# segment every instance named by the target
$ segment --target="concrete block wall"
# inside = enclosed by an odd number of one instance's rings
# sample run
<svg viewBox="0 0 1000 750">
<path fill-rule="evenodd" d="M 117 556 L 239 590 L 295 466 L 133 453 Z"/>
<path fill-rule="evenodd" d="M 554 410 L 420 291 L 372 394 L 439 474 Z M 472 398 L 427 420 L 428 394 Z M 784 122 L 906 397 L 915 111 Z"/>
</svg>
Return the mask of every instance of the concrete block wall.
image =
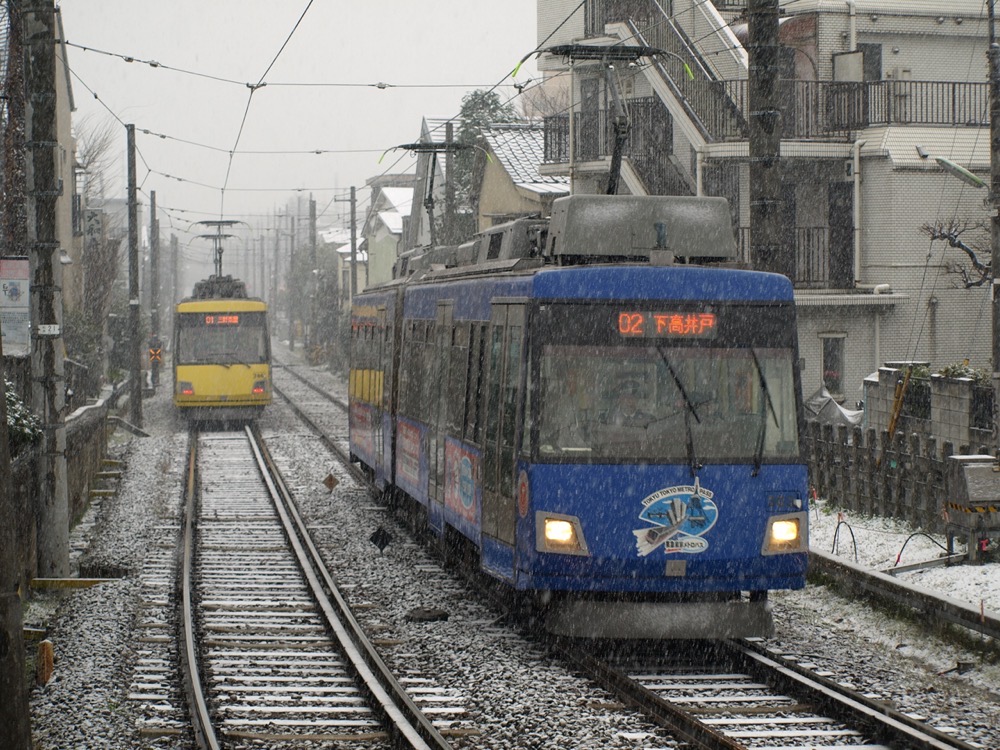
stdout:
<svg viewBox="0 0 1000 750">
<path fill-rule="evenodd" d="M 931 375 L 931 405 L 933 432 L 940 442 L 950 441 L 956 446 L 971 444 L 970 421 L 970 410 L 972 398 L 972 380 L 968 378 L 949 379 L 939 375 Z"/>
<path fill-rule="evenodd" d="M 971 422 L 972 390 L 975 381 L 969 378 L 948 378 L 934 373 L 930 380 L 931 416 L 929 420 L 903 417 L 897 420 L 896 431 L 909 435 L 915 433 L 925 437 L 933 437 L 939 446 L 951 442 L 956 450 L 965 445 L 978 451 L 982 438 L 981 431 L 973 429 Z M 888 429 L 891 418 L 897 380 L 905 373 L 901 368 L 883 366 L 878 369 L 878 383 L 870 385 L 866 390 L 865 408 L 867 425 L 879 434 Z"/>
</svg>

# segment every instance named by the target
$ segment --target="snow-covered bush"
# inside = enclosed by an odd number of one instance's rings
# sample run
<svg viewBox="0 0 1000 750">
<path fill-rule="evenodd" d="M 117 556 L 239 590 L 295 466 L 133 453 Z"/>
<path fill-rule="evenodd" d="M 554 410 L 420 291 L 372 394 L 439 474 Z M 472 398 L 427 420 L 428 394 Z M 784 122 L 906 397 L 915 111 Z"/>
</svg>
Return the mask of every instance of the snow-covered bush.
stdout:
<svg viewBox="0 0 1000 750">
<path fill-rule="evenodd" d="M 42 434 L 42 426 L 41 421 L 21 400 L 17 395 L 10 381 L 5 381 L 6 406 L 8 435 L 11 455 L 15 456 L 21 451 L 36 443 Z"/>
</svg>

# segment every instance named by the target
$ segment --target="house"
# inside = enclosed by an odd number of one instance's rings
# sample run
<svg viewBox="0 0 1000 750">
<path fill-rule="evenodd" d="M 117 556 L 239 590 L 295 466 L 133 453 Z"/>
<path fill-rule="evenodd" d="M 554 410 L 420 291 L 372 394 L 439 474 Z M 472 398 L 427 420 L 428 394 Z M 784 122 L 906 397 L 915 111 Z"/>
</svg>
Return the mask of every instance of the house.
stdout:
<svg viewBox="0 0 1000 750">
<path fill-rule="evenodd" d="M 490 158 L 484 160 L 483 176 L 478 185 L 477 230 L 482 231 L 494 225 L 523 216 L 548 216 L 551 212 L 552 200 L 569 194 L 569 178 L 561 175 L 541 175 L 538 170 L 544 156 L 544 130 L 540 125 L 527 123 L 493 124 L 482 131 L 482 140 Z"/>
<path fill-rule="evenodd" d="M 372 195 L 361 233 L 368 252 L 367 277 L 360 289 L 370 284 L 379 284 L 391 279 L 393 266 L 403 250 L 403 242 L 409 223 L 416 179 L 416 175 L 386 175 L 366 181 Z"/>
<path fill-rule="evenodd" d="M 421 125 L 421 131 L 416 143 L 421 145 L 421 150 L 416 152 L 417 160 L 412 195 L 412 204 L 417 210 L 411 210 L 403 239 L 402 252 L 421 246 L 441 244 L 445 238 L 437 236 L 453 214 L 452 197 L 447 187 L 449 160 L 454 157 L 448 150 L 450 144 L 454 143 L 458 126 L 455 120 L 423 118 Z"/>
<path fill-rule="evenodd" d="M 782 197 L 787 224 L 781 246 L 794 256 L 792 273 L 799 319 L 804 394 L 824 386 L 847 407 L 862 397 L 863 378 L 888 360 L 927 360 L 934 369 L 968 358 L 974 367 L 987 366 L 991 358 L 989 284 L 980 284 L 968 256 L 929 235 L 935 228 L 962 227 L 962 240 L 976 248 L 990 247 L 985 192 L 955 178 L 945 167 L 955 163 L 985 177 L 990 166 L 985 4 L 971 0 L 922 0 L 908 3 L 879 0 L 800 0 L 781 4 L 779 21 Z M 568 176 L 573 192 L 605 192 L 619 123 L 628 118 L 618 193 L 720 195 L 729 199 L 741 258 L 749 262 L 750 209 L 747 0 L 593 0 L 581 6 L 574 0 L 537 0 L 539 45 L 643 45 L 666 51 L 628 64 L 543 54 L 537 63 L 544 75 L 572 76 L 571 112 L 545 118 L 545 152 L 540 174 Z"/>
</svg>

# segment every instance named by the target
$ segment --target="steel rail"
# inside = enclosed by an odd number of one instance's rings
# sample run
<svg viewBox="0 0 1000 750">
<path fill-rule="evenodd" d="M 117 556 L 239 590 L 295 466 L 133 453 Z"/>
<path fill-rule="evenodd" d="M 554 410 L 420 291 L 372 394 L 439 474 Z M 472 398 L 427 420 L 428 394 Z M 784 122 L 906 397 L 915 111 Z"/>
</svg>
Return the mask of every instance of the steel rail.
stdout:
<svg viewBox="0 0 1000 750">
<path fill-rule="evenodd" d="M 183 641 L 181 650 L 183 678 L 196 743 L 201 750 L 220 750 L 221 746 L 217 737 L 204 694 L 204 689 L 200 681 L 192 599 L 194 512 L 197 499 L 197 433 L 192 429 L 189 433 L 188 474 L 184 507 L 183 559 L 182 564 L 182 607 Z"/>
<path fill-rule="evenodd" d="M 981 611 L 968 604 L 897 579 L 889 575 L 816 550 L 810 550 L 808 573 L 832 580 L 856 597 L 862 597 L 879 602 L 888 602 L 936 620 L 961 626 L 983 636 L 1000 639 L 1000 614 L 985 610 Z"/>
<path fill-rule="evenodd" d="M 550 646 L 559 652 L 562 656 L 623 701 L 669 731 L 675 738 L 700 750 L 745 750 L 744 746 L 698 720 L 694 715 L 656 694 L 594 655 L 584 646 L 557 638 L 548 639 Z"/>
<path fill-rule="evenodd" d="M 369 640 L 338 589 L 313 542 L 289 492 L 275 466 L 255 426 L 245 428 L 265 482 L 275 499 L 275 505 L 289 541 L 331 630 L 339 642 L 360 681 L 386 723 L 396 736 L 397 743 L 418 750 L 450 750 L 451 746 L 404 690 Z"/>
<path fill-rule="evenodd" d="M 772 657 L 758 643 L 729 641 L 726 645 L 748 672 L 797 696 L 806 695 L 810 701 L 842 721 L 848 715 L 853 724 L 863 726 L 877 741 L 904 742 L 908 750 L 975 750 L 973 746 L 890 707 L 807 669 Z"/>
</svg>

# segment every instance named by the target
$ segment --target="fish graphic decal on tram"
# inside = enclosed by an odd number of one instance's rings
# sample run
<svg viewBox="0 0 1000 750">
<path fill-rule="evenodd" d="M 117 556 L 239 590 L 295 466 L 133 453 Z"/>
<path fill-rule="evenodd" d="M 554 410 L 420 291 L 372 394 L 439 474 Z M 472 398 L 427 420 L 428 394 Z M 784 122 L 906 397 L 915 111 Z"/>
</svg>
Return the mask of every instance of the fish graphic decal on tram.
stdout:
<svg viewBox="0 0 1000 750">
<path fill-rule="evenodd" d="M 647 556 L 662 546 L 664 554 L 677 553 L 699 554 L 708 549 L 709 543 L 702 536 L 713 527 L 718 518 L 718 508 L 712 499 L 714 493 L 701 487 L 697 477 L 693 485 L 681 485 L 662 489 L 646 497 L 638 518 L 654 525 L 634 530 L 637 541 L 637 550 L 640 557 Z"/>
</svg>

